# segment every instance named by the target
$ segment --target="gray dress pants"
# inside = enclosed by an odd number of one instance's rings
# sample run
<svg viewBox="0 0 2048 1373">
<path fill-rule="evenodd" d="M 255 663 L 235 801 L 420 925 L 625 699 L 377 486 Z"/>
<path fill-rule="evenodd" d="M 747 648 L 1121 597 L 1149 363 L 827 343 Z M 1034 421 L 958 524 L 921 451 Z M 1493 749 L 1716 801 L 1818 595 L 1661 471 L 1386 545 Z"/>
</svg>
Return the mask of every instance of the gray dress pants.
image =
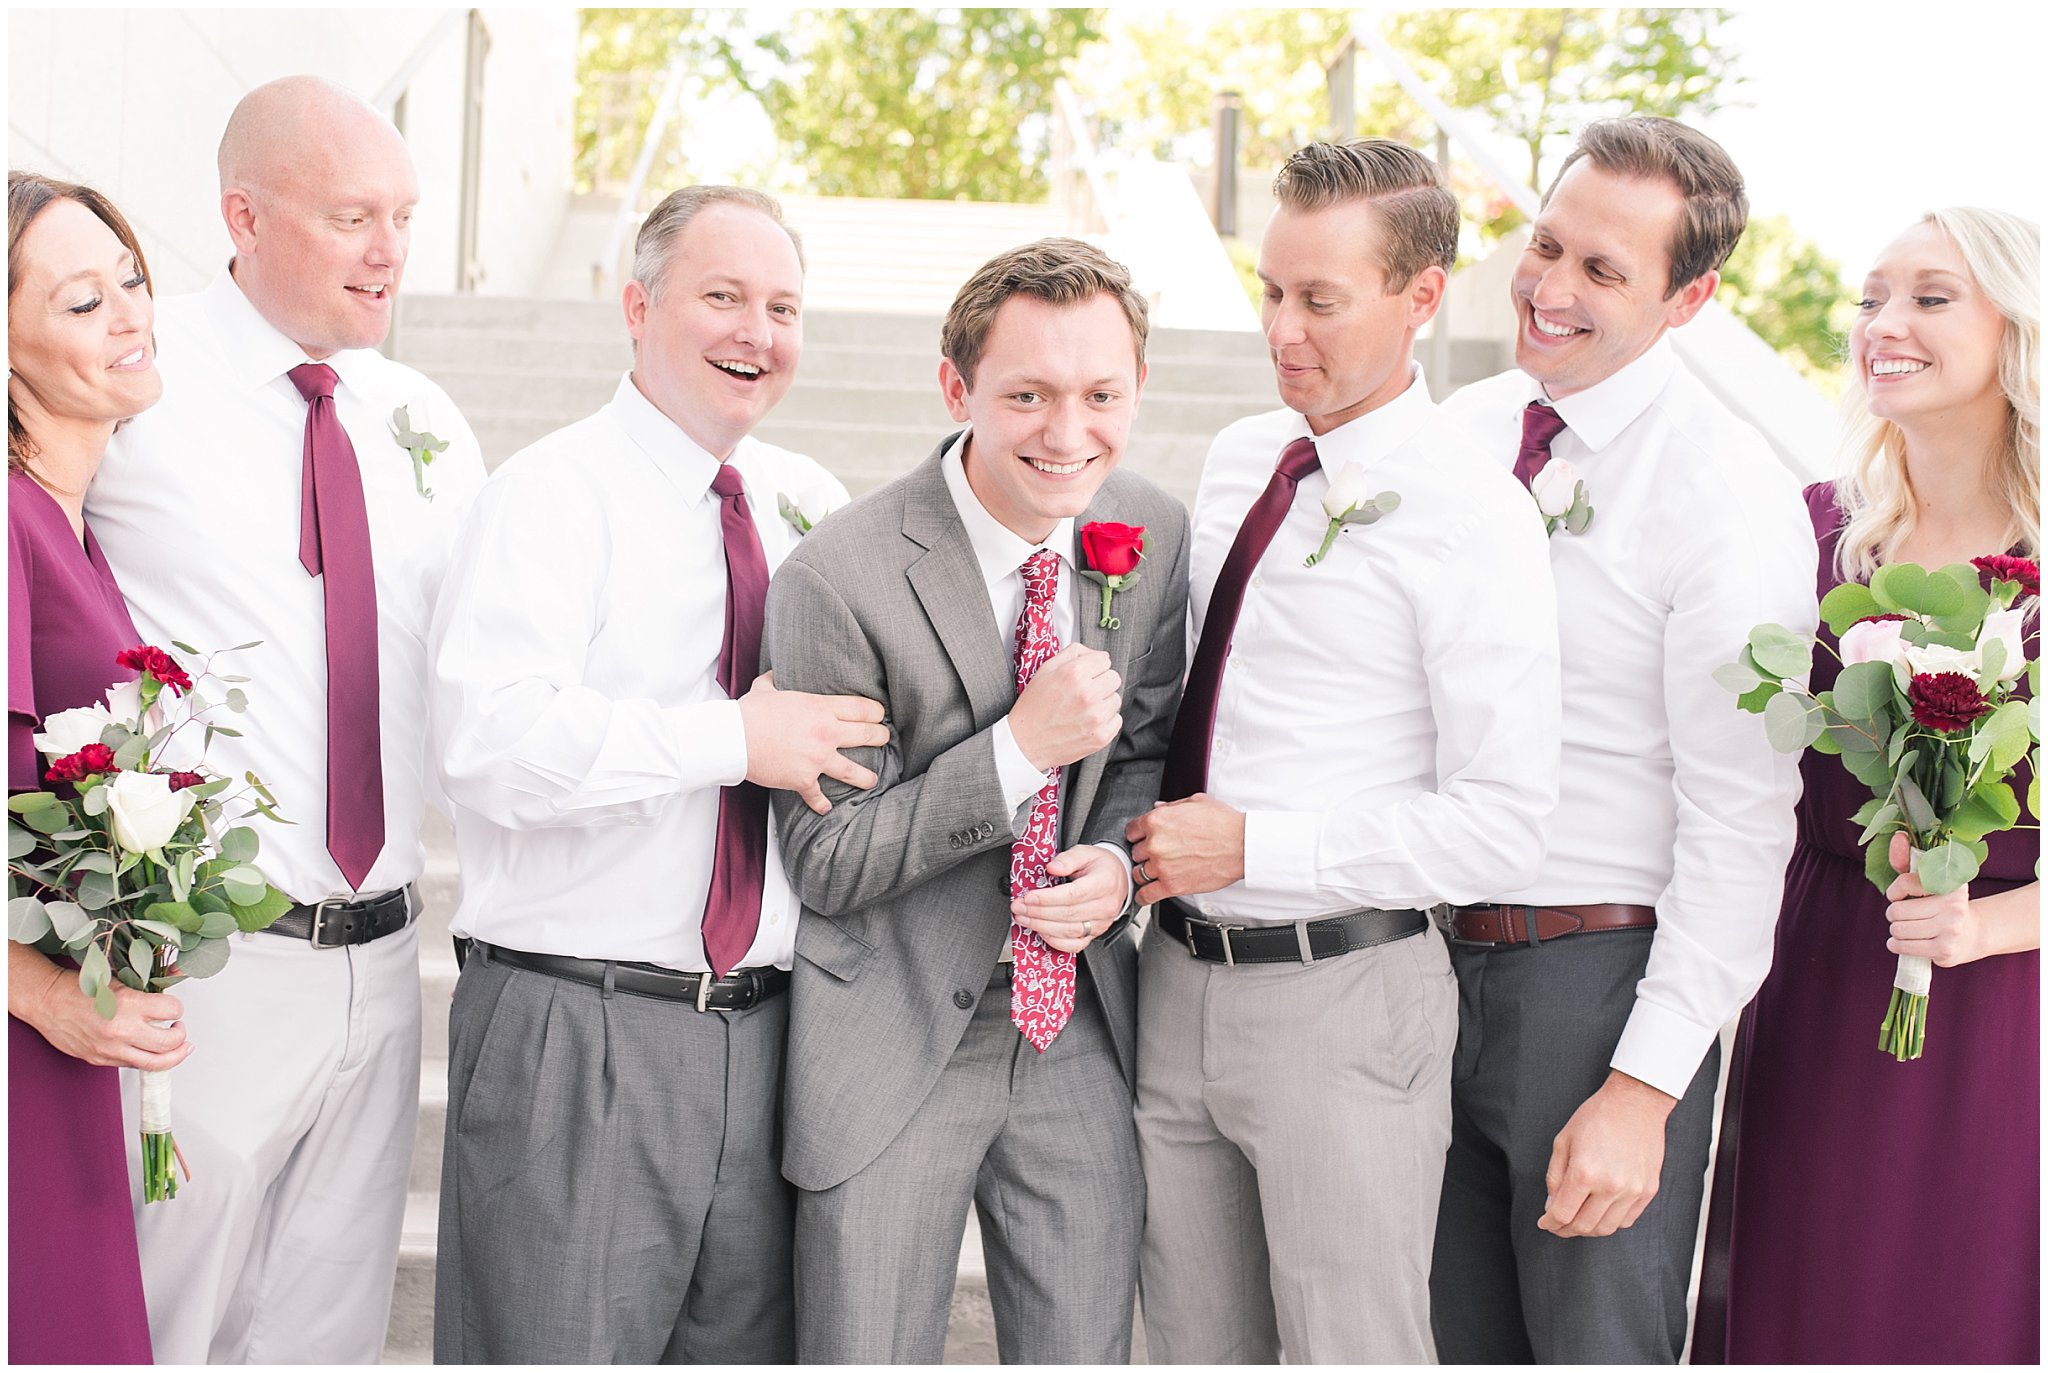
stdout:
<svg viewBox="0 0 2048 1373">
<path fill-rule="evenodd" d="M 1456 1031 L 1456 993 L 1443 940 L 1433 931 L 1313 963 L 1226 966 L 1194 960 L 1186 947 L 1154 930 L 1141 949 L 1138 1129 L 1149 1193 L 1141 1285 L 1148 1357 L 1158 1363 L 1424 1363 L 1431 1361 L 1428 1268 L 1449 1125 L 1449 1076 Z"/>
<path fill-rule="evenodd" d="M 803 1363 L 940 1363 L 970 1200 L 980 1215 L 999 1357 L 1006 1364 L 1128 1364 L 1145 1193 L 1131 1116 L 1132 1100 L 1096 997 L 1084 971 L 1072 1018 L 1042 1055 L 1011 1024 L 1009 976 L 999 969 L 983 992 L 961 1041 L 919 1111 L 873 1163 L 837 1187 L 799 1193 L 797 1234 L 798 1348 Z"/>
<path fill-rule="evenodd" d="M 788 997 L 776 996 L 744 1011 L 701 1013 L 681 1002 L 615 992 L 491 961 L 479 945 L 460 975 L 451 1017 L 450 1093 L 441 1192 L 434 1349 L 436 1363 L 788 1363 L 795 1357 L 792 1270 L 793 1189 L 780 1177 L 780 1103 Z"/>
<path fill-rule="evenodd" d="M 1647 964 L 1652 930 L 1580 933 L 1535 947 L 1457 948 L 1452 957 L 1459 981 L 1460 1025 L 1452 1085 L 1453 1125 L 1431 1280 L 1437 1348 L 1445 1363 L 1676 1363 L 1685 1343 L 1687 1290 L 1702 1200 L 1718 1067 L 1718 1045 L 1710 1050 L 1666 1125 L 1665 1159 L 1658 1194 L 1633 1226 L 1608 1237 L 1558 1237 L 1536 1227 L 1548 1199 L 1544 1178 L 1555 1137 L 1582 1103 L 1602 1085 Z"/>
</svg>

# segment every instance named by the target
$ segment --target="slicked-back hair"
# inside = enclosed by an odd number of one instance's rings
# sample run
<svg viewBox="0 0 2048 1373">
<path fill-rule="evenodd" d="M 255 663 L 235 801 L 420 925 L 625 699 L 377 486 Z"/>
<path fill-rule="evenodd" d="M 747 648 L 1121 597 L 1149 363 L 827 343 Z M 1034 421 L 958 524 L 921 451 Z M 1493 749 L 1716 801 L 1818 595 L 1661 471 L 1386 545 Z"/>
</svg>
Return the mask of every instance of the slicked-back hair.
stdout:
<svg viewBox="0 0 2048 1373">
<path fill-rule="evenodd" d="M 1746 228 L 1748 205 L 1742 174 L 1724 149 L 1712 139 L 1677 120 L 1658 116 L 1630 116 L 1596 121 L 1586 126 L 1545 195 L 1545 204 L 1566 172 L 1582 158 L 1615 175 L 1664 180 L 1673 184 L 1684 198 L 1684 209 L 1669 249 L 1670 265 L 1666 298 L 1725 263 Z"/>
<path fill-rule="evenodd" d="M 136 270 L 144 279 L 145 289 L 154 292 L 139 237 L 117 207 L 102 193 L 86 185 L 59 180 L 31 172 L 10 169 L 8 185 L 9 216 L 8 297 L 10 303 L 20 277 L 22 241 L 31 225 L 51 204 L 65 199 L 76 201 L 102 221 L 134 259 Z M 10 394 L 8 409 L 8 469 L 31 474 L 27 461 L 37 448 L 21 422 Z"/>
<path fill-rule="evenodd" d="M 1313 142 L 1290 154 L 1274 181 L 1273 192 L 1280 205 L 1306 212 L 1358 201 L 1370 202 L 1381 227 L 1380 263 L 1389 293 L 1405 290 L 1419 272 L 1434 264 L 1448 273 L 1456 262 L 1460 212 L 1436 162 L 1409 146 L 1388 139 L 1364 139 L 1341 143 Z"/>
<path fill-rule="evenodd" d="M 784 221 L 781 205 L 773 197 L 753 189 L 727 185 L 697 185 L 676 190 L 662 200 L 644 220 L 637 235 L 630 279 L 640 282 L 651 302 L 659 303 L 665 287 L 672 247 L 697 213 L 708 206 L 721 203 L 735 204 L 759 211 L 781 226 L 797 252 L 800 268 L 806 266 L 800 235 Z"/>
<path fill-rule="evenodd" d="M 955 296 L 941 331 L 942 351 L 970 389 L 988 334 L 1003 303 L 1019 294 L 1060 306 L 1082 304 L 1099 294 L 1111 296 L 1122 307 L 1132 331 L 1136 362 L 1143 368 L 1150 313 L 1145 298 L 1134 289 L 1128 269 L 1092 245 L 1074 238 L 1050 237 L 1001 253 L 976 270 Z"/>
</svg>

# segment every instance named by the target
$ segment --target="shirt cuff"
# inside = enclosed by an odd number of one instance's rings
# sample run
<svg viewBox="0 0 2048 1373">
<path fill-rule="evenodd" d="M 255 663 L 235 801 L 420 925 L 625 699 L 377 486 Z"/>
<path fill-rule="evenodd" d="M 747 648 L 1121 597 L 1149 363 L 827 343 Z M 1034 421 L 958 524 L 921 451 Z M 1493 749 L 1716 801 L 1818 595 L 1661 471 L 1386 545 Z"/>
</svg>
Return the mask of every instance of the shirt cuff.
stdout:
<svg viewBox="0 0 2048 1373">
<path fill-rule="evenodd" d="M 1252 812 L 1245 814 L 1244 847 L 1244 883 L 1251 889 L 1287 893 L 1310 893 L 1319 887 L 1316 861 L 1321 829 L 1321 815 L 1317 812 Z"/>
<path fill-rule="evenodd" d="M 710 785 L 723 786 L 737 785 L 746 779 L 749 764 L 743 715 L 737 701 L 699 703 L 665 711 L 675 742 L 676 757 L 701 759 Z"/>
<path fill-rule="evenodd" d="M 1709 1048 L 1719 1036 L 1720 1027 L 1703 1027 L 1664 1006 L 1637 1000 L 1610 1061 L 1610 1066 L 1678 1099 L 1683 1099 Z"/>
<path fill-rule="evenodd" d="M 1126 881 L 1123 901 L 1119 910 L 1119 916 L 1129 911 L 1135 890 L 1132 861 L 1127 850 L 1122 844 L 1112 841 L 1098 841 L 1095 846 L 1107 850 L 1117 857 L 1122 867 Z"/>
<path fill-rule="evenodd" d="M 1021 835 L 1021 825 L 1028 822 L 1028 815 L 1021 820 L 1016 813 L 1047 784 L 1048 774 L 1032 766 L 1017 744 L 1009 721 L 1006 715 L 993 726 L 991 733 L 997 778 L 1003 798 L 1012 815 L 1013 828 Z"/>
</svg>

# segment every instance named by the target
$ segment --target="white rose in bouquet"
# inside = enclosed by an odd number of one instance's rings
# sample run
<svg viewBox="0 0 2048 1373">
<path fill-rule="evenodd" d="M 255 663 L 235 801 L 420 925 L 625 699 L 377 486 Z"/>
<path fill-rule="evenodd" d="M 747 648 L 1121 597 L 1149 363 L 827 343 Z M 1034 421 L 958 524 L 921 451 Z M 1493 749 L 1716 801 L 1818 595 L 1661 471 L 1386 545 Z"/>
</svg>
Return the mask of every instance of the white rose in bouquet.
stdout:
<svg viewBox="0 0 2048 1373">
<path fill-rule="evenodd" d="M 2023 634 L 2023 612 L 2016 608 L 1992 612 L 1986 617 L 1979 634 L 1977 658 L 1981 664 L 1983 646 L 1993 640 L 2003 642 L 2005 654 L 1999 673 L 1999 681 L 2011 683 L 2024 675 L 2027 665 Z"/>
<path fill-rule="evenodd" d="M 1541 513 L 1547 518 L 1563 518 L 1573 506 L 1580 477 L 1575 467 L 1567 461 L 1553 457 L 1535 476 L 1531 485 L 1531 492 Z"/>
<path fill-rule="evenodd" d="M 126 851 L 145 852 L 158 849 L 171 838 L 192 807 L 193 798 L 189 790 L 172 791 L 170 778 L 163 774 L 127 770 L 116 775 L 108 787 L 108 808 L 116 840 Z"/>
<path fill-rule="evenodd" d="M 1966 650 L 1938 644 L 1906 645 L 1903 651 L 1910 669 L 1915 675 L 1927 674 L 1956 673 L 1974 676 L 1980 668 L 1979 654 L 1975 648 Z"/>
<path fill-rule="evenodd" d="M 1842 661 L 1845 666 L 1874 661 L 1890 664 L 1899 659 L 1903 645 L 1901 633 L 1902 622 L 1895 620 L 1863 620 L 1843 631 L 1839 641 Z"/>
<path fill-rule="evenodd" d="M 103 707 L 95 705 L 57 712 L 43 719 L 43 731 L 33 735 L 34 746 L 42 753 L 53 759 L 66 757 L 89 745 L 99 743 L 104 730 L 115 718 Z"/>
<path fill-rule="evenodd" d="M 134 678 L 112 685 L 106 695 L 107 711 L 114 720 L 134 728 L 138 725 L 142 715 L 140 678 Z"/>
</svg>

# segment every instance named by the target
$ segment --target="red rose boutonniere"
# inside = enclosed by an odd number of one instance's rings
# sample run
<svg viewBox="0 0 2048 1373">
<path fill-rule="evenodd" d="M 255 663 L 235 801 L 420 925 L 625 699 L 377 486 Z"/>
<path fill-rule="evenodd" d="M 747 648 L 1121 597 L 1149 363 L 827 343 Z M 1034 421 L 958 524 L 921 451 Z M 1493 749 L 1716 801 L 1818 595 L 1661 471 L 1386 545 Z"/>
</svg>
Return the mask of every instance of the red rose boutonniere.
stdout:
<svg viewBox="0 0 2048 1373">
<path fill-rule="evenodd" d="M 1079 575 L 1100 586 L 1100 605 L 1099 628 L 1118 629 L 1121 621 L 1110 612 L 1114 593 L 1135 584 L 1149 539 L 1144 527 L 1111 522 L 1095 522 L 1082 526 L 1080 534 L 1085 565 Z"/>
</svg>

